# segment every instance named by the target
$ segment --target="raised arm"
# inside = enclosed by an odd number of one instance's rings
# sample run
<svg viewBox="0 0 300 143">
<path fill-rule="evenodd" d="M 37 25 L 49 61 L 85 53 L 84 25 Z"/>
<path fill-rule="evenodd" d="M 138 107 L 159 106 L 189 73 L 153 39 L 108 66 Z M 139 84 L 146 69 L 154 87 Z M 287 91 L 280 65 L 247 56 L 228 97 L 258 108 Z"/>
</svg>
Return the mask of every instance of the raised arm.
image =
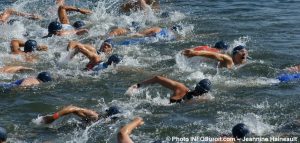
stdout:
<svg viewBox="0 0 300 143">
<path fill-rule="evenodd" d="M 1 68 L 0 67 L 0 72 L 9 73 L 14 73 L 24 71 L 28 71 L 26 70 L 31 71 L 35 69 L 21 66 L 6 66 Z"/>
<path fill-rule="evenodd" d="M 11 50 L 12 54 L 19 54 L 24 53 L 20 48 L 20 47 L 24 47 L 25 46 L 25 42 L 21 40 L 17 39 L 15 39 L 11 41 Z"/>
<path fill-rule="evenodd" d="M 235 64 L 234 63 L 231 57 L 225 54 L 218 53 L 209 51 L 195 51 L 191 49 L 186 49 L 188 50 L 184 50 L 183 53 L 186 56 L 190 58 L 191 57 L 197 56 L 201 56 L 217 60 L 223 64 L 228 68 L 233 68 L 231 67 Z"/>
<path fill-rule="evenodd" d="M 49 124 L 53 122 L 59 118 L 66 115 L 73 114 L 74 114 L 84 119 L 88 119 L 93 121 L 98 120 L 98 113 L 97 113 L 94 111 L 87 109 L 74 106 L 70 105 L 66 107 L 65 107 L 61 110 L 57 112 L 52 115 L 45 116 L 43 117 L 43 121 L 45 124 Z"/>
<path fill-rule="evenodd" d="M 132 138 L 131 140 L 130 135 L 134 129 L 144 124 L 144 122 L 142 118 L 138 117 L 135 117 L 133 121 L 129 123 L 122 127 L 118 133 L 118 143 L 133 143 Z"/>
<path fill-rule="evenodd" d="M 2 13 L 0 15 L 0 21 L 2 22 L 6 22 L 9 18 L 11 15 L 21 16 L 27 18 L 31 19 L 36 20 L 42 19 L 42 17 L 38 15 L 25 13 L 16 11 L 17 10 L 12 9 L 8 9 L 6 10 Z"/>
<path fill-rule="evenodd" d="M 91 11 L 87 9 L 78 8 L 73 6 L 68 6 L 62 5 L 60 6 L 59 6 L 58 10 L 58 14 L 60 22 L 63 24 L 68 24 L 70 23 L 69 20 L 67 13 L 69 11 L 74 11 L 79 12 L 83 14 L 92 14 L 92 11 Z"/>
</svg>

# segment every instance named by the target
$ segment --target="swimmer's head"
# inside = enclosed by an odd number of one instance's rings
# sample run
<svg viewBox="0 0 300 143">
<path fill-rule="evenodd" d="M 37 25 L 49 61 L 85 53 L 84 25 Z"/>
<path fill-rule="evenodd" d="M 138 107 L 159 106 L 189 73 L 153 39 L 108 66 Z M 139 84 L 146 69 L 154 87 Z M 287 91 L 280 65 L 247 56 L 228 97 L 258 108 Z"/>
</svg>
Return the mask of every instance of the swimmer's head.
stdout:
<svg viewBox="0 0 300 143">
<path fill-rule="evenodd" d="M 34 40 L 28 40 L 27 42 L 26 40 L 24 47 L 24 51 L 25 53 L 30 52 L 36 51 L 34 50 L 37 49 L 38 46 L 36 41 Z"/>
<path fill-rule="evenodd" d="M 167 18 L 170 17 L 170 13 L 168 12 L 164 12 L 160 14 L 162 15 L 159 17 L 163 18 Z"/>
<path fill-rule="evenodd" d="M 51 76 L 49 72 L 42 72 L 38 74 L 37 79 L 43 82 L 47 82 L 52 81 L 52 80 Z"/>
<path fill-rule="evenodd" d="M 201 95 L 210 91 L 211 89 L 211 83 L 209 79 L 204 79 L 200 81 L 196 86 L 194 92 L 196 95 Z"/>
<path fill-rule="evenodd" d="M 75 29 L 79 29 L 83 27 L 84 25 L 85 27 L 85 23 L 82 21 L 76 21 L 73 25 L 73 26 Z"/>
<path fill-rule="evenodd" d="M 240 123 L 236 125 L 232 128 L 232 134 L 234 138 L 244 138 L 248 133 L 249 135 L 250 131 L 246 125 L 242 123 Z"/>
<path fill-rule="evenodd" d="M 59 31 L 62 30 L 62 24 L 56 21 L 52 22 L 51 22 L 48 27 L 48 33 L 50 34 L 54 34 Z"/>
<path fill-rule="evenodd" d="M 7 133 L 5 129 L 1 127 L 0 128 L 0 142 L 5 142 L 7 138 Z"/>
<path fill-rule="evenodd" d="M 99 51 L 96 52 L 100 53 L 102 52 L 108 54 L 112 52 L 114 44 L 113 46 L 113 40 L 112 39 L 108 39 L 104 41 L 99 50 Z"/>
<path fill-rule="evenodd" d="M 114 106 L 110 107 L 108 108 L 110 109 L 106 109 L 106 116 L 109 117 L 119 113 L 121 113 L 118 107 Z"/>
<path fill-rule="evenodd" d="M 122 58 L 122 57 L 117 54 L 114 54 L 110 56 L 107 62 L 108 65 L 111 65 L 112 63 L 117 64 L 121 62 Z"/>
<path fill-rule="evenodd" d="M 214 48 L 216 48 L 222 50 L 227 50 L 228 49 L 228 45 L 224 43 L 226 42 L 223 41 L 219 41 L 216 43 L 215 44 Z"/>
<path fill-rule="evenodd" d="M 183 27 L 181 25 L 177 24 L 176 24 L 172 26 L 171 29 L 172 30 L 176 32 L 179 32 L 183 30 Z"/>
<path fill-rule="evenodd" d="M 247 62 L 248 53 L 247 49 L 243 46 L 239 45 L 240 46 L 235 47 L 232 52 L 232 58 L 234 63 L 237 64 L 243 64 Z"/>
<path fill-rule="evenodd" d="M 132 21 L 130 28 L 131 30 L 131 27 L 134 31 L 135 32 L 139 31 L 141 27 L 141 24 L 140 23 L 136 21 Z"/>
</svg>

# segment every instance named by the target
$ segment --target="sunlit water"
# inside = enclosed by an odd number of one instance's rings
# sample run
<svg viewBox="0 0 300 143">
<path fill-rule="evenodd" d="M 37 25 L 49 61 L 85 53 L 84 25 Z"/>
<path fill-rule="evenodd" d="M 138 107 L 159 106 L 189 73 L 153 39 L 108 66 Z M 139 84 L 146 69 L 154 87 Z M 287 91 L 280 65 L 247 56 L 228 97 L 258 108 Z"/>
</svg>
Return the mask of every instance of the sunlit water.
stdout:
<svg viewBox="0 0 300 143">
<path fill-rule="evenodd" d="M 145 125 L 133 132 L 132 139 L 137 142 L 151 142 L 157 140 L 164 140 L 170 136 L 184 137 L 201 136 L 208 136 L 217 137 L 224 133 L 230 133 L 233 125 L 242 122 L 248 125 L 253 133 L 259 136 L 300 136 L 299 125 L 293 121 L 299 119 L 299 82 L 281 83 L 276 79 L 285 67 L 299 64 L 300 26 L 300 3 L 296 1 L 269 1 L 237 2 L 229 1 L 167 0 L 161 1 L 161 11 L 171 11 L 171 16 L 166 19 L 161 19 L 158 14 L 138 12 L 129 15 L 119 14 L 118 9 L 120 2 L 116 0 L 97 1 L 93 0 L 84 1 L 76 0 L 67 1 L 68 4 L 92 9 L 94 13 L 89 16 L 71 13 L 71 21 L 82 19 L 88 22 L 89 34 L 84 36 L 72 36 L 61 38 L 56 37 L 45 39 L 40 38 L 47 33 L 47 25 L 57 18 L 57 8 L 52 0 L 26 0 L 14 2 L 6 0 L 0 2 L 0 10 L 9 7 L 28 12 L 41 14 L 45 19 L 41 21 L 33 21 L 21 18 L 12 25 L 0 25 L 0 65 L 22 65 L 35 68 L 34 72 L 15 74 L 0 74 L 1 81 L 10 81 L 25 77 L 34 76 L 41 71 L 50 71 L 54 78 L 54 82 L 41 85 L 37 87 L 24 89 L 17 88 L 7 91 L 0 91 L 0 125 L 6 128 L 9 132 L 9 141 L 14 142 L 81 142 L 116 142 L 116 136 L 119 128 L 130 121 L 136 116 L 144 117 Z M 140 22 L 144 27 L 155 26 L 167 27 L 180 22 L 185 28 L 183 40 L 176 41 L 117 47 L 114 52 L 125 56 L 123 62 L 117 67 L 107 69 L 97 76 L 91 76 L 89 72 L 83 72 L 84 65 L 89 61 L 79 54 L 71 61 L 67 58 L 69 54 L 66 50 L 68 40 L 76 40 L 99 47 L 103 41 L 97 37 L 106 33 L 111 26 L 126 26 L 134 20 Z M 144 88 L 132 96 L 125 94 L 128 88 L 133 84 L 155 75 L 165 75 L 170 78 L 184 83 L 192 89 L 200 79 L 207 78 L 212 81 L 213 89 L 209 96 L 210 101 L 188 104 L 169 104 L 170 91 L 159 86 L 155 85 Z M 251 59 L 249 63 L 232 71 L 224 69 L 217 69 L 215 63 L 200 63 L 201 58 L 187 59 L 181 56 L 180 50 L 194 46 L 207 44 L 212 45 L 219 40 L 224 40 L 229 43 L 230 49 L 240 44 L 244 45 L 248 48 Z M 103 113 L 108 106 L 116 105 L 122 108 L 122 120 L 112 123 L 108 123 L 103 119 L 86 128 L 78 127 L 78 119 L 72 116 L 65 117 L 48 126 L 37 125 L 39 117 L 53 112 L 69 104 L 87 108 Z M 14 38 L 27 39 L 34 39 L 49 46 L 49 52 L 38 52 L 39 61 L 35 63 L 25 63 L 21 57 L 14 57 L 9 54 L 10 50 L 9 41 Z"/>
</svg>

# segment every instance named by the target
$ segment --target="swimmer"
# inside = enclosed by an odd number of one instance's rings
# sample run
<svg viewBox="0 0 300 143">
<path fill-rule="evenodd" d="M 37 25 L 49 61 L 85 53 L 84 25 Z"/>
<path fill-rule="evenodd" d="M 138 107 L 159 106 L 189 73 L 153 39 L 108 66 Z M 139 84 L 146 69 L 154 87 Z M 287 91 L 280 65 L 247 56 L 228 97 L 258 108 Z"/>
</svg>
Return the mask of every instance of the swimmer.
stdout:
<svg viewBox="0 0 300 143">
<path fill-rule="evenodd" d="M 26 71 L 32 71 L 35 69 L 31 68 L 30 68 L 22 66 L 3 66 L 5 67 L 0 67 L 0 73 L 14 73 Z"/>
<path fill-rule="evenodd" d="M 170 103 L 180 103 L 180 102 L 192 99 L 194 97 L 201 96 L 207 93 L 211 90 L 211 83 L 209 79 L 204 79 L 199 82 L 196 86 L 194 90 L 191 90 L 188 88 L 182 83 L 169 79 L 165 77 L 160 76 L 156 76 L 152 78 L 139 83 L 132 86 L 130 87 L 134 89 L 137 88 L 138 88 L 149 85 L 149 84 L 153 84 L 157 83 L 173 91 L 173 95 L 170 98 Z"/>
<path fill-rule="evenodd" d="M 217 41 L 213 47 L 212 47 L 205 45 L 207 46 L 200 46 L 188 49 L 190 50 L 197 51 L 203 51 L 201 50 L 215 52 L 219 53 L 223 51 L 226 51 L 228 49 L 228 45 L 224 43 L 226 42 L 222 41 L 218 41 L 218 43 Z"/>
<path fill-rule="evenodd" d="M 109 38 L 119 36 L 126 36 L 127 34 L 134 33 L 138 32 L 140 30 L 140 26 L 141 27 L 139 22 L 134 21 L 130 23 L 132 24 L 127 27 L 112 27 L 110 31 L 106 36 L 100 36 L 101 40 L 102 39 L 105 37 L 105 38 Z"/>
<path fill-rule="evenodd" d="M 239 142 L 245 138 L 243 137 L 245 137 L 250 134 L 250 130 L 249 130 L 248 126 L 247 126 L 243 123 L 238 123 L 240 124 L 236 124 L 232 129 L 232 136 L 228 135 L 222 135 L 221 137 L 223 141 L 217 141 L 213 143 L 232 143 Z M 233 141 L 231 140 L 235 140 L 235 142 Z"/>
<path fill-rule="evenodd" d="M 8 21 L 9 19 L 12 15 L 24 17 L 30 19 L 36 20 L 40 20 L 43 18 L 40 16 L 35 14 L 31 14 L 19 12 L 13 9 L 6 9 L 4 12 L 0 13 L 0 24 L 3 23 L 9 22 Z"/>
<path fill-rule="evenodd" d="M 113 49 L 113 45 L 111 40 L 105 40 L 99 49 L 97 50 L 92 46 L 88 44 L 83 44 L 76 41 L 70 41 L 67 49 L 69 50 L 74 49 L 75 51 L 75 52 L 71 57 L 71 58 L 73 57 L 79 52 L 86 56 L 89 60 L 89 62 L 86 66 L 85 70 L 99 71 L 99 70 L 107 68 L 110 65 L 114 63 L 115 64 L 119 64 L 117 63 L 121 62 L 121 58 L 116 54 L 112 55 L 109 57 L 107 62 L 103 62 L 101 57 L 101 53 L 103 53 L 107 55 L 111 54 Z"/>
<path fill-rule="evenodd" d="M 229 69 L 232 69 L 234 65 L 241 65 L 247 63 L 248 52 L 244 46 L 238 45 L 240 46 L 235 47 L 232 52 L 232 56 L 226 55 L 228 54 L 224 54 L 208 51 L 196 51 L 192 49 L 188 49 L 183 51 L 182 53 L 188 58 L 196 56 L 201 56 L 209 58 L 214 59 L 220 62 L 220 67 L 225 67 Z"/>
<path fill-rule="evenodd" d="M 179 31 L 180 33 L 183 29 L 182 25 L 176 24 L 169 28 L 153 27 L 145 29 L 135 33 L 129 34 L 130 37 L 155 37 L 161 39 L 165 39 L 172 40 L 176 39 L 179 35 Z"/>
<path fill-rule="evenodd" d="M 0 83 L 0 87 L 9 88 L 20 86 L 21 87 L 25 87 L 39 85 L 39 84 L 52 81 L 52 80 L 51 76 L 49 72 L 43 72 L 39 73 L 37 77 L 31 77 L 25 78 L 8 83 Z"/>
<path fill-rule="evenodd" d="M 159 5 L 159 0 L 128 0 L 123 4 L 121 6 L 121 11 L 123 12 L 127 12 L 141 10 L 146 10 L 148 6 L 149 7 L 150 7 L 155 10 L 159 10 L 160 6 Z"/>
<path fill-rule="evenodd" d="M 48 35 L 47 35 L 42 38 L 46 38 L 54 36 L 52 35 L 59 36 L 64 36 L 76 34 L 77 35 L 82 35 L 88 32 L 88 30 L 86 29 L 69 29 L 65 30 L 63 29 L 63 25 L 59 22 L 53 21 L 55 22 L 51 22 L 48 26 Z"/>
<path fill-rule="evenodd" d="M 96 112 L 92 110 L 84 108 L 77 107 L 72 105 L 68 105 L 70 106 L 65 107 L 52 115 L 43 116 L 41 122 L 44 124 L 50 124 L 61 117 L 71 114 L 73 114 L 81 118 L 83 122 L 88 123 L 95 122 L 102 118 L 106 118 L 110 117 L 112 119 L 117 119 L 117 117 L 111 117 L 114 115 L 121 113 L 119 110 L 119 108 L 115 106 L 109 107 L 109 109 L 107 109 L 105 114 L 103 115 Z"/>
<path fill-rule="evenodd" d="M 38 45 L 36 41 L 34 40 L 27 40 L 25 43 L 23 40 L 17 39 L 15 39 L 11 41 L 11 50 L 12 54 L 22 54 L 34 52 L 35 50 L 40 51 L 47 51 L 48 49 L 49 48 L 45 45 Z M 24 47 L 24 49 L 22 52 L 21 47 Z"/>
<path fill-rule="evenodd" d="M 0 127 L 0 143 L 5 143 L 7 139 L 7 132 L 4 128 Z"/>
<path fill-rule="evenodd" d="M 138 117 L 137 117 L 132 120 L 134 121 L 132 121 L 121 128 L 118 133 L 118 143 L 134 143 L 130 137 L 131 132 L 132 134 L 133 129 L 134 129 L 144 124 L 144 122 L 142 118 Z"/>
<path fill-rule="evenodd" d="M 38 45 L 36 41 L 34 40 L 28 40 L 25 42 L 19 39 L 15 39 L 11 41 L 11 53 L 15 55 L 22 55 L 25 60 L 25 61 L 30 62 L 36 61 L 38 59 L 37 55 L 33 55 L 34 51 L 47 51 L 48 49 L 48 47 L 44 45 Z M 24 50 L 21 50 L 21 47 L 24 47 Z"/>
</svg>

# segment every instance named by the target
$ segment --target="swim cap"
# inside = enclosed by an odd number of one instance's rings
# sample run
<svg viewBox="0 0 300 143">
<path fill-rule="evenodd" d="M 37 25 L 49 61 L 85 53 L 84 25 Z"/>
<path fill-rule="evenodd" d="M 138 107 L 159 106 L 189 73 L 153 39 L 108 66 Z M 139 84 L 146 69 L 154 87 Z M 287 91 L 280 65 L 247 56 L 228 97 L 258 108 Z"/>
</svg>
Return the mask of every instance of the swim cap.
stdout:
<svg viewBox="0 0 300 143">
<path fill-rule="evenodd" d="M 77 29 L 81 28 L 86 25 L 85 24 L 83 21 L 77 21 L 73 24 L 73 28 L 74 27 Z"/>
<path fill-rule="evenodd" d="M 119 108 L 115 106 L 111 106 L 113 107 L 108 107 L 110 108 L 106 110 L 106 114 L 108 117 L 122 112 L 119 111 Z"/>
<path fill-rule="evenodd" d="M 245 124 L 241 123 L 240 123 L 236 125 L 232 128 L 232 133 L 234 138 L 243 138 L 249 133 L 250 133 L 249 129 L 248 128 Z"/>
<path fill-rule="evenodd" d="M 176 24 L 174 25 L 173 25 L 171 29 L 174 31 L 178 32 L 184 29 L 183 28 L 181 25 L 177 24 Z"/>
<path fill-rule="evenodd" d="M 110 45 L 112 49 L 114 47 L 113 40 L 111 39 L 107 39 L 102 43 L 105 44 L 103 43 Z"/>
<path fill-rule="evenodd" d="M 5 129 L 1 127 L 0 128 L 0 141 L 2 142 L 6 141 L 7 137 L 7 133 Z"/>
<path fill-rule="evenodd" d="M 201 94 L 209 92 L 211 89 L 211 83 L 209 79 L 204 79 L 202 80 L 197 84 L 195 88 L 195 92 L 199 95 L 201 95 Z"/>
<path fill-rule="evenodd" d="M 216 48 L 222 50 L 227 50 L 228 49 L 228 45 L 224 43 L 226 42 L 223 41 L 219 41 L 216 43 L 215 44 L 214 48 Z"/>
<path fill-rule="evenodd" d="M 122 61 L 122 56 L 121 58 L 118 54 L 114 54 L 110 56 L 107 62 L 108 65 L 111 65 L 112 63 L 112 62 L 116 64 L 120 63 L 121 59 Z"/>
<path fill-rule="evenodd" d="M 24 51 L 25 52 L 31 52 L 35 51 L 35 50 L 37 47 L 37 42 L 34 40 L 29 40 L 25 42 Z"/>
<path fill-rule="evenodd" d="M 37 79 L 41 80 L 43 82 L 48 82 L 52 80 L 51 76 L 49 72 L 42 72 L 38 74 Z"/>
<path fill-rule="evenodd" d="M 48 27 L 48 32 L 50 33 L 54 33 L 62 29 L 62 24 L 58 22 L 54 21 L 55 22 L 51 22 Z"/>
<path fill-rule="evenodd" d="M 165 18 L 170 17 L 170 13 L 168 12 L 164 12 L 162 13 L 161 14 L 161 18 Z"/>
<path fill-rule="evenodd" d="M 232 52 L 232 55 L 234 55 L 238 53 L 238 51 L 243 50 L 241 49 L 245 49 L 245 47 L 240 45 L 236 47 L 235 47 Z"/>
<path fill-rule="evenodd" d="M 131 26 L 132 27 L 133 27 L 135 31 L 138 31 L 140 28 L 140 23 L 135 21 L 132 21 Z"/>
</svg>

